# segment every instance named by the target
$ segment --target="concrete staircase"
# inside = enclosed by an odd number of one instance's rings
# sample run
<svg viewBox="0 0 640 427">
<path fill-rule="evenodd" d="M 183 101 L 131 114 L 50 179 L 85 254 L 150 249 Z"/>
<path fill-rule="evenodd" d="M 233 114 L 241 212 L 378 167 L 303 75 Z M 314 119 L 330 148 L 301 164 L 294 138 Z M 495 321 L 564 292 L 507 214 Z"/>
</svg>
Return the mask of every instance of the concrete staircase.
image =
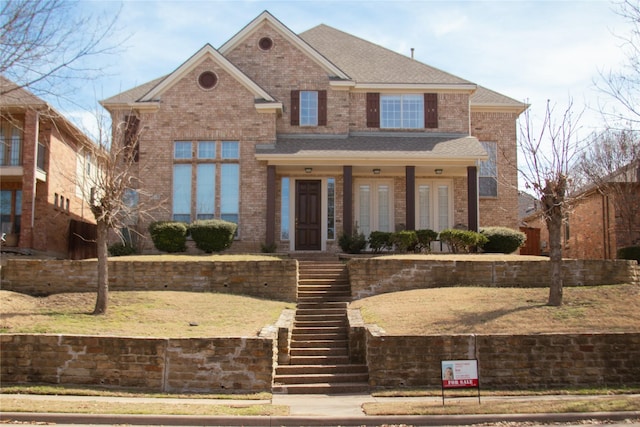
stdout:
<svg viewBox="0 0 640 427">
<path fill-rule="evenodd" d="M 273 393 L 306 394 L 361 393 L 368 392 L 368 370 L 366 365 L 350 364 L 348 338 L 347 305 L 351 298 L 350 286 L 346 266 L 335 258 L 331 259 L 324 257 L 320 259 L 299 259 L 298 302 L 292 332 L 290 348 L 290 365 L 277 365 Z"/>
</svg>

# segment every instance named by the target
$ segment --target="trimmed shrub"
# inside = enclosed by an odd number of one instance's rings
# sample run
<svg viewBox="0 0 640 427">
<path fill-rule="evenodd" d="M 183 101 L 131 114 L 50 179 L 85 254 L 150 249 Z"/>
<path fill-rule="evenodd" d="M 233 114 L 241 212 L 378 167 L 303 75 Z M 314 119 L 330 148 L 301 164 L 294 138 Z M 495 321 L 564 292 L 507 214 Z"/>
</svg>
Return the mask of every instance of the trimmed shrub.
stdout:
<svg viewBox="0 0 640 427">
<path fill-rule="evenodd" d="M 339 238 L 338 243 L 343 252 L 351 254 L 358 254 L 362 252 L 365 248 L 367 244 L 367 240 L 363 233 L 359 233 L 355 230 L 352 235 L 345 234 L 343 233 Z"/>
<path fill-rule="evenodd" d="M 418 243 L 418 239 L 415 231 L 409 230 L 399 231 L 391 234 L 391 241 L 395 246 L 396 250 L 401 253 L 405 253 L 409 251 L 414 251 Z"/>
<path fill-rule="evenodd" d="M 617 251 L 617 259 L 636 260 L 640 265 L 640 246 L 630 246 L 626 247 L 620 248 Z"/>
<path fill-rule="evenodd" d="M 155 247 L 157 250 L 172 253 L 186 251 L 186 238 L 188 229 L 185 223 L 173 221 L 158 221 L 150 224 L 148 229 Z"/>
<path fill-rule="evenodd" d="M 372 231 L 369 236 L 368 242 L 371 249 L 375 253 L 379 253 L 383 250 L 387 250 L 391 249 L 393 245 L 392 240 L 392 233 L 388 232 L 378 231 Z"/>
<path fill-rule="evenodd" d="M 208 220 L 200 220 L 196 221 L 189 226 L 189 232 L 197 247 L 207 253 L 219 252 L 230 247 L 233 242 L 234 236 L 237 229 L 237 224 L 219 219 L 212 219 Z"/>
<path fill-rule="evenodd" d="M 526 240 L 526 236 L 523 232 L 505 227 L 484 227 L 480 229 L 480 233 L 487 237 L 487 242 L 482 247 L 482 251 L 489 253 L 500 253 L 509 254 L 514 252 L 524 244 Z"/>
<path fill-rule="evenodd" d="M 431 251 L 431 243 L 438 239 L 438 233 L 433 230 L 429 229 L 425 229 L 421 230 L 416 230 L 416 235 L 418 243 L 415 248 L 417 252 L 424 250 L 428 253 L 432 252 Z"/>
<path fill-rule="evenodd" d="M 439 236 L 440 240 L 448 245 L 453 253 L 469 253 L 472 247 L 480 247 L 487 242 L 487 237 L 480 233 L 468 230 L 450 229 L 445 229 L 440 232 Z"/>
<path fill-rule="evenodd" d="M 108 247 L 108 251 L 110 255 L 114 257 L 131 255 L 137 252 L 134 247 L 127 243 L 118 242 Z"/>
</svg>

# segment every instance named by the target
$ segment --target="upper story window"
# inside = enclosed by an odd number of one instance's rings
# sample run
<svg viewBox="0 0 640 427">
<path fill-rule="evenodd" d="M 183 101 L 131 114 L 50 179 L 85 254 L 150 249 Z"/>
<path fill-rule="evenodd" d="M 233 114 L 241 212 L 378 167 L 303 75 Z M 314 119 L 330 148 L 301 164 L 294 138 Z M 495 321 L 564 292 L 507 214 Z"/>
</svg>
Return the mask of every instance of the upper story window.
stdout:
<svg viewBox="0 0 640 427">
<path fill-rule="evenodd" d="M 497 143 L 493 142 L 481 142 L 489 157 L 487 160 L 479 162 L 479 197 L 497 197 Z"/>
<path fill-rule="evenodd" d="M 426 128 L 433 129 L 438 127 L 437 94 L 433 93 L 421 94 L 391 94 L 367 93 L 366 103 L 367 117 L 366 119 L 367 127 L 375 128 L 396 129 L 415 129 Z"/>
<path fill-rule="evenodd" d="M 192 143 L 189 141 L 177 141 L 174 145 L 174 159 L 192 159 Z"/>
<path fill-rule="evenodd" d="M 406 128 L 415 129 L 424 127 L 424 99 L 421 95 L 409 94 L 403 95 L 381 95 L 380 100 L 380 112 L 381 116 L 380 125 L 381 128 Z"/>
<path fill-rule="evenodd" d="M 291 125 L 296 126 L 325 126 L 327 123 L 327 90 L 313 91 L 303 91 L 295 90 L 291 92 Z"/>
<path fill-rule="evenodd" d="M 20 129 L 9 122 L 9 121 L 3 120 L 0 123 L 0 166 L 21 166 L 22 137 L 22 133 Z"/>
</svg>

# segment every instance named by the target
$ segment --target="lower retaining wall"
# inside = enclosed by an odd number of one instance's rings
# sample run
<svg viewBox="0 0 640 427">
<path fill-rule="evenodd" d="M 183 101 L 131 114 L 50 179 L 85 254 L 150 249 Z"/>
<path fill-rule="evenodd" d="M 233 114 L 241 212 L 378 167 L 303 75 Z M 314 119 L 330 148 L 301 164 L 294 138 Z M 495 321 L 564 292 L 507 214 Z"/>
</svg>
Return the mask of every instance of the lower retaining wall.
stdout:
<svg viewBox="0 0 640 427">
<path fill-rule="evenodd" d="M 169 339 L 87 336 L 0 334 L 1 383 L 36 383 L 78 385 L 95 385 L 179 393 L 271 392 L 274 361 L 274 340 L 270 338 L 227 338 Z"/>
<path fill-rule="evenodd" d="M 508 389 L 640 385 L 640 333 L 507 335 L 398 336 L 387 336 L 373 328 L 368 330 L 366 339 L 367 359 L 371 387 L 377 388 L 426 387 L 441 388 L 441 360 L 478 359 L 480 381 L 481 387 Z"/>
<path fill-rule="evenodd" d="M 472 261 L 421 259 L 354 258 L 347 262 L 353 298 L 358 299 L 379 294 L 415 289 L 454 286 L 527 287 L 548 287 L 550 278 L 550 264 L 549 260 L 505 261 L 482 261 L 482 254 Z M 640 269 L 636 261 L 616 260 L 563 260 L 563 276 L 564 286 L 585 286 L 626 283 L 640 283 Z"/>
<path fill-rule="evenodd" d="M 285 301 L 297 301 L 297 260 L 275 260 L 271 261 L 190 261 L 184 262 L 166 261 L 131 261 L 109 260 L 109 289 L 117 291 L 122 290 L 162 290 L 229 293 Z M 2 289 L 34 295 L 46 295 L 67 292 L 94 292 L 97 288 L 97 260 L 83 260 L 79 261 L 65 260 L 9 259 L 2 269 Z"/>
</svg>

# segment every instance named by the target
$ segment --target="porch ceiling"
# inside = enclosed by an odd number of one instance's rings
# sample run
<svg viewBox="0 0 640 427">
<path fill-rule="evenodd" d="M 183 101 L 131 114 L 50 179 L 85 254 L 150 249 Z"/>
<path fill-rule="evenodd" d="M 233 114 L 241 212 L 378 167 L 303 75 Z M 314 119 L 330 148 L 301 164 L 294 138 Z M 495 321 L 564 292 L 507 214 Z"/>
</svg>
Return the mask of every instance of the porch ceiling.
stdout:
<svg viewBox="0 0 640 427">
<path fill-rule="evenodd" d="M 256 146 L 256 158 L 272 165 L 287 166 L 333 166 L 346 165 L 368 167 L 401 167 L 407 165 L 433 167 L 455 166 L 460 167 L 475 165 L 477 161 L 487 159 L 487 154 L 477 138 L 466 135 L 454 134 L 411 133 L 354 133 L 347 135 L 279 135 L 275 144 Z"/>
</svg>

